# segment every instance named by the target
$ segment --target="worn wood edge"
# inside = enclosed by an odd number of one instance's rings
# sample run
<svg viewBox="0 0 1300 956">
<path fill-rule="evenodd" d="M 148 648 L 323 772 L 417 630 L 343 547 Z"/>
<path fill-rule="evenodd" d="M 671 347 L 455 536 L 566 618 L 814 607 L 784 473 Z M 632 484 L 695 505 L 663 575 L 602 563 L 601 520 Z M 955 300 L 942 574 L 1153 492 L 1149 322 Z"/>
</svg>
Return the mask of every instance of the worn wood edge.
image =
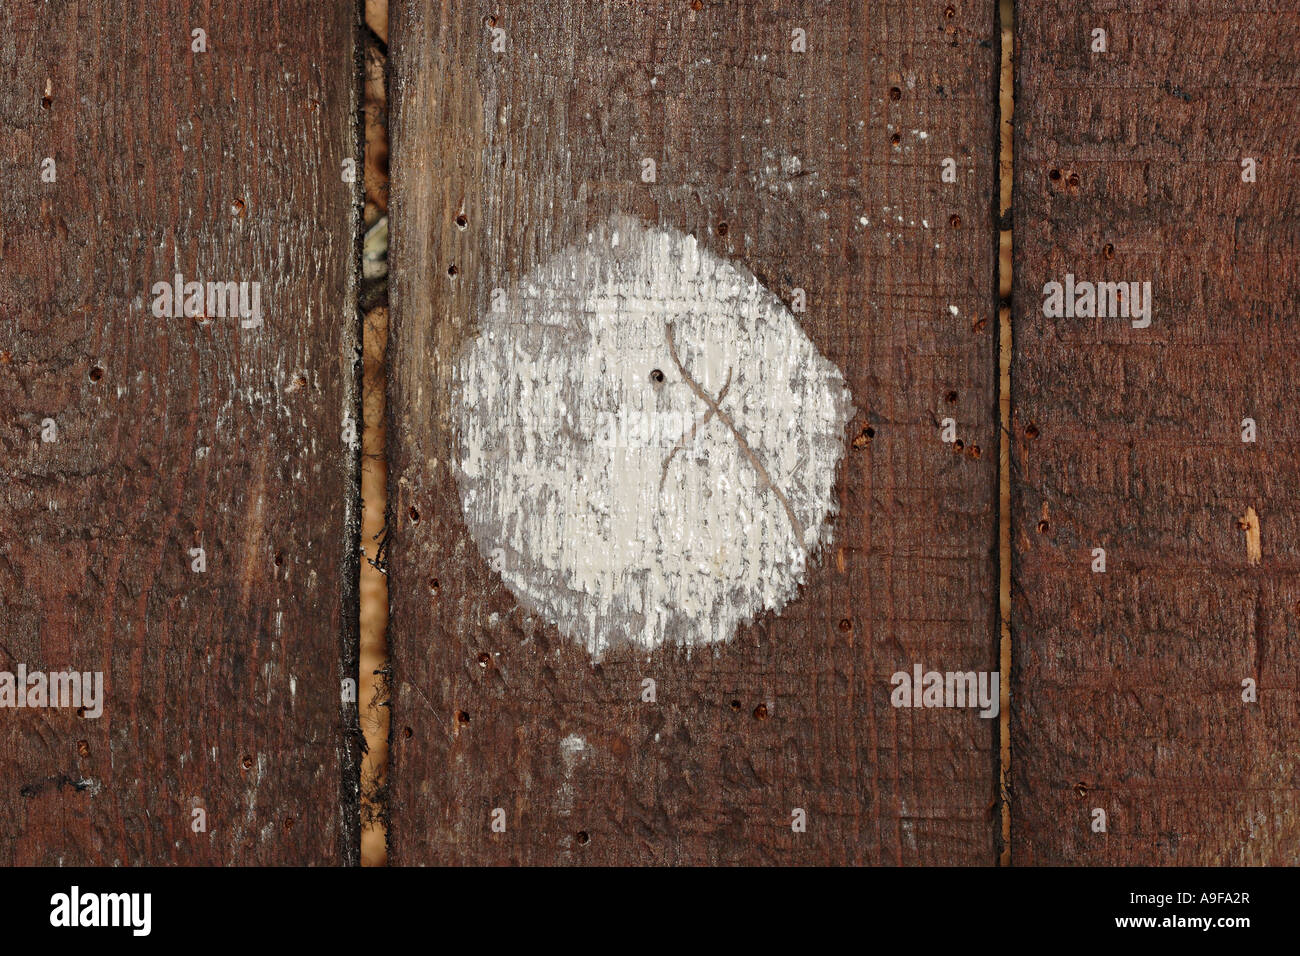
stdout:
<svg viewBox="0 0 1300 956">
<path fill-rule="evenodd" d="M 352 184 L 351 211 L 352 250 L 345 278 L 339 341 L 342 402 L 341 419 L 354 422 L 359 436 L 363 420 L 362 397 L 363 358 L 362 353 L 363 316 L 358 306 L 365 230 L 362 219 L 365 197 L 364 170 L 364 58 L 365 0 L 352 0 L 353 13 L 350 37 L 352 70 L 348 104 L 348 139 L 356 168 L 362 171 Z M 343 505 L 344 509 L 340 561 L 341 595 L 338 675 L 340 689 L 347 678 L 359 689 L 360 627 L 361 490 L 362 445 L 359 438 L 353 445 L 344 444 Z M 365 744 L 361 729 L 359 693 L 354 691 L 350 705 L 340 692 L 340 718 L 338 738 L 340 831 L 338 864 L 347 867 L 360 867 L 360 767 Z"/>
</svg>

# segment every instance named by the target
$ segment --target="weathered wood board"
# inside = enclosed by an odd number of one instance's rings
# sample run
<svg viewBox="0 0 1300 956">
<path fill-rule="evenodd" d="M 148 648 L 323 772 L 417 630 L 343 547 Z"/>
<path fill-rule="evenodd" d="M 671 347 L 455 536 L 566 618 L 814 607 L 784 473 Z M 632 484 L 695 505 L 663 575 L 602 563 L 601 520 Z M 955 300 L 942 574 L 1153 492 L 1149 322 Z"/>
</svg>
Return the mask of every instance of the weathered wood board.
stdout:
<svg viewBox="0 0 1300 956">
<path fill-rule="evenodd" d="M 997 300 L 995 284 L 998 36 L 995 4 L 716 3 L 439 5 L 411 0 L 391 8 L 392 186 L 389 571 L 393 676 L 389 843 L 392 863 L 993 863 L 998 839 L 996 724 L 970 710 L 891 707 L 891 675 L 904 670 L 996 671 Z M 843 436 L 851 442 L 836 471 L 833 540 L 781 613 L 763 612 L 724 643 L 643 647 L 627 642 L 594 654 L 506 586 L 513 552 L 497 568 L 467 528 L 458 481 L 465 440 L 457 418 L 488 392 L 465 390 L 461 363 L 492 317 L 494 288 L 508 305 L 499 330 L 533 345 L 552 330 L 544 321 L 508 320 L 523 297 L 557 295 L 557 328 L 572 320 L 573 291 L 525 280 L 570 275 L 566 250 L 597 234 L 610 249 L 610 217 L 699 242 L 681 261 L 686 274 L 698 256 L 746 270 L 788 307 L 811 346 L 842 372 L 857 410 Z M 522 435 L 506 419 L 487 453 L 552 455 L 546 434 Z M 543 364 L 521 343 L 518 361 L 539 384 L 570 371 L 574 358 L 559 349 Z M 681 395 L 691 357 L 649 384 Z M 564 509 L 519 512 L 521 525 L 575 519 Z M 624 557 L 613 547 L 587 555 L 593 576 Z M 716 380 L 697 409 L 724 405 Z M 575 252 L 572 276 L 601 271 Z M 664 305 L 678 319 L 697 305 Z"/>
<path fill-rule="evenodd" d="M 1300 663 L 1300 470 L 1294 418 L 1299 292 L 1296 151 L 1299 15 L 1280 4 L 1195 2 L 1019 4 L 1015 209 L 1016 265 L 1013 386 L 1013 566 L 1012 859 L 1019 864 L 1293 864 L 1300 860 L 1300 756 L 1297 749 L 1297 668 Z M 1151 282 L 1150 317 L 1050 316 L 1045 285 L 1076 282 Z"/>
<path fill-rule="evenodd" d="M 102 698 L 90 708 L 0 708 L 0 863 L 13 864 L 333 864 L 356 859 L 356 704 L 343 705 L 342 679 L 356 677 L 357 328 L 354 283 L 360 182 L 344 181 L 344 160 L 360 161 L 356 124 L 355 3 L 102 1 L 0 5 L 0 162 L 5 182 L 0 209 L 0 670 L 102 672 Z M 190 313 L 154 288 L 178 275 L 206 285 Z M 209 301 L 206 283 L 244 283 L 243 312 L 219 295 Z"/>
</svg>

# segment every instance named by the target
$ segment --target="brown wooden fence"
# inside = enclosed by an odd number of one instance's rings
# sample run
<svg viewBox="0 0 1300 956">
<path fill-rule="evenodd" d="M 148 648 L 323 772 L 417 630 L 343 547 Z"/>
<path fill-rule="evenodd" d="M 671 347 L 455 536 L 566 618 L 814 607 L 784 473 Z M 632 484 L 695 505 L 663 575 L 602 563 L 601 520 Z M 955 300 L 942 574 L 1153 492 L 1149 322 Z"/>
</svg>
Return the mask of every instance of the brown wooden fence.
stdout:
<svg viewBox="0 0 1300 956">
<path fill-rule="evenodd" d="M 0 278 L 0 434 L 6 480 L 0 490 L 0 669 L 103 674 L 102 716 L 84 717 L 69 709 L 5 709 L 0 715 L 0 861 L 7 863 L 340 863 L 356 858 L 355 704 L 343 705 L 343 679 L 355 679 L 358 326 L 353 301 L 357 181 L 344 182 L 345 160 L 358 161 L 353 49 L 355 11 L 346 3 L 115 3 L 5 3 L 0 14 L 7 77 L 0 91 L 3 274 Z M 226 282 L 245 283 L 241 314 L 224 295 Z M 154 289 L 180 278 L 180 298 Z"/>
<path fill-rule="evenodd" d="M 1261 2 L 1231 13 L 1213 3 L 1024 5 L 1016 11 L 1015 169 L 1010 222 L 999 215 L 1000 23 L 996 3 L 538 2 L 521 5 L 394 3 L 388 45 L 392 170 L 387 449 L 391 743 L 383 803 L 391 863 L 837 864 L 1280 863 L 1296 861 L 1297 468 L 1287 395 L 1296 367 L 1295 105 L 1298 15 Z M 0 24 L 8 80 L 0 89 L 0 453 L 0 814 L 2 863 L 354 864 L 358 858 L 358 587 L 360 539 L 360 19 L 355 3 L 7 3 Z M 836 460 L 830 537 L 779 611 L 760 611 L 725 641 L 589 647 L 548 611 L 558 559 L 519 541 L 549 515 L 505 514 L 492 549 L 466 455 L 465 417 L 497 397 L 467 378 L 467 354 L 499 333 L 514 359 L 493 371 L 540 395 L 579 360 L 562 299 L 554 324 L 494 322 L 550 293 L 538 276 L 604 283 L 623 266 L 581 257 L 619 232 L 624 257 L 659 242 L 686 276 L 702 262 L 785 323 L 780 353 L 799 350 L 852 395 Z M 704 427 L 728 428 L 768 503 L 801 532 L 806 501 L 771 478 L 783 436 L 736 424 L 779 384 L 698 376 L 673 346 L 644 388 L 695 386 Z M 918 673 L 1000 674 L 999 577 L 1010 565 L 1011 668 L 993 709 L 898 693 Z M 103 673 L 103 699 L 72 707 L 7 705 L 3 674 Z M 999 237 L 1014 226 L 1009 434 L 999 420 Z M 484 437 L 488 467 L 515 453 L 534 464 L 573 434 L 525 434 L 511 418 Z M 677 316 L 691 310 L 637 276 L 610 296 Z M 555 422 L 575 422 L 581 396 L 549 393 Z M 611 557 L 593 552 L 584 566 L 598 579 Z"/>
</svg>

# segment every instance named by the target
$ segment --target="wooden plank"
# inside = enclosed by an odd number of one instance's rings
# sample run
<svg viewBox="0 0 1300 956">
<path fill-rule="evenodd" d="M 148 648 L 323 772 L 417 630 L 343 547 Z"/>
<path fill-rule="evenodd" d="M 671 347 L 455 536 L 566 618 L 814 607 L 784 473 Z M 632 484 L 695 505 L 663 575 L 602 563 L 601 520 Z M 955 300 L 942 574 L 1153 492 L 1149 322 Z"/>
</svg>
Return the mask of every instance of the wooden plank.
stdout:
<svg viewBox="0 0 1300 956">
<path fill-rule="evenodd" d="M 394 673 L 389 845 L 392 863 L 992 863 L 998 838 L 996 723 L 967 710 L 894 709 L 890 676 L 901 670 L 997 670 L 995 494 L 997 473 L 995 219 L 998 35 L 993 4 L 603 3 L 539 2 L 515 9 L 408 2 L 392 8 L 393 117 L 390 576 Z M 569 352 L 529 367 L 528 348 L 553 346 L 591 300 L 559 302 L 552 324 L 536 318 L 535 302 L 549 294 L 577 295 L 564 274 L 592 277 L 588 234 L 612 258 L 646 256 L 641 230 L 655 230 L 690 274 L 693 236 L 709 269 L 743 268 L 786 304 L 809 297 L 798 324 L 816 350 L 843 373 L 856 406 L 838 476 L 834 541 L 781 614 L 765 612 L 724 644 L 618 645 L 594 656 L 538 609 L 570 595 L 578 608 L 609 595 L 554 588 L 539 577 L 545 558 L 502 548 L 500 567 L 530 599 L 518 599 L 462 519 L 463 416 L 502 394 L 467 390 L 457 371 L 492 321 L 521 351 L 491 371 L 549 388 L 548 375 L 576 375 Z M 523 434 L 508 421 L 482 437 L 489 455 L 534 438 L 538 459 L 554 464 L 552 441 L 577 442 L 573 434 Z M 599 580 L 633 535 L 578 557 Z M 656 383 L 679 396 L 693 358 L 674 369 Z M 699 626 L 671 602 L 662 611 L 681 635 Z M 614 503 L 611 515 L 645 528 L 646 512 Z M 534 534 L 552 512 L 524 508 L 518 518 Z M 506 294 L 506 320 L 491 319 L 492 289 Z M 961 445 L 941 441 L 942 419 L 954 418 Z M 667 311 L 685 322 L 700 308 L 691 298 Z M 557 394 L 585 416 L 584 393 Z M 957 182 L 940 182 L 944 158 L 952 157 Z M 806 833 L 792 828 L 794 808 L 807 811 Z M 735 336 L 719 347 L 742 352 L 752 343 Z M 806 31 L 807 51 L 793 51 L 795 29 Z M 621 229 L 624 253 L 613 253 L 612 229 Z M 603 483 L 604 470 L 573 477 Z"/>
<path fill-rule="evenodd" d="M 10 3 L 0 8 L 0 35 L 9 76 L 0 93 L 4 187 L 0 202 L 0 445 L 5 475 L 0 502 L 0 669 L 103 673 L 102 714 L 96 719 L 66 708 L 0 710 L 0 860 L 7 864 L 319 864 L 356 859 L 355 705 L 341 705 L 341 679 L 356 676 L 357 447 L 342 439 L 344 417 L 358 418 L 354 264 L 360 185 L 343 181 L 343 160 L 357 160 L 354 3 L 105 0 L 97 3 Z M 219 314 L 214 300 L 196 316 L 166 317 L 155 288 L 180 273 L 185 281 L 246 283 L 245 315 Z M 55 162 L 55 181 L 41 179 L 46 156 Z M 205 30 L 206 50 L 196 52 L 193 30 Z"/>
<path fill-rule="evenodd" d="M 1299 296 L 1294 135 L 1300 54 L 1278 38 L 1296 36 L 1300 18 L 1276 4 L 1187 3 L 1019 5 L 1015 231 L 1017 236 L 1013 382 L 1014 562 L 1013 858 L 1016 863 L 1163 864 L 1295 863 L 1299 826 L 1295 745 L 1300 597 L 1300 472 L 1291 396 L 1297 371 L 1295 310 Z M 1044 286 L 1071 273 L 1080 281 L 1151 282 L 1151 320 L 1046 316 Z M 1256 182 L 1242 181 L 1246 157 L 1257 161 Z M 1258 424 L 1257 441 L 1242 441 L 1246 418 Z M 1258 686 L 1258 702 L 1242 701 L 1247 678 Z M 1107 52 L 1094 52 L 1095 30 L 1106 30 Z M 1093 831 L 1094 810 L 1106 813 L 1106 832 Z M 1093 571 L 1097 548 L 1105 550 L 1105 572 Z"/>
</svg>

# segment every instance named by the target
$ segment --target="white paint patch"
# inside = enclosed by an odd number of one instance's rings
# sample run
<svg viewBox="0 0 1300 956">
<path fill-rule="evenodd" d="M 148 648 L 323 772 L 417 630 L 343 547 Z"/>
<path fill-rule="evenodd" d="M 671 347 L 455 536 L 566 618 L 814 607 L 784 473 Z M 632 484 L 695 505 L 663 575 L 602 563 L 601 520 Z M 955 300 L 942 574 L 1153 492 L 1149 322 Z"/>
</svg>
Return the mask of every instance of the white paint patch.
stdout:
<svg viewBox="0 0 1300 956">
<path fill-rule="evenodd" d="M 572 734 L 560 741 L 560 747 L 566 764 L 572 764 L 581 753 L 587 749 L 586 739 L 576 734 Z"/>
<path fill-rule="evenodd" d="M 534 270 L 481 315 L 478 334 L 460 359 L 452 401 L 459 437 L 454 466 L 466 523 L 481 552 L 520 601 L 600 658 L 609 648 L 627 642 L 647 651 L 668 642 L 687 646 L 723 641 L 762 611 L 780 611 L 798 592 L 809 559 L 830 542 L 836 472 L 853 408 L 841 371 L 821 355 L 780 300 L 745 270 L 700 247 L 694 238 L 618 216 Z"/>
</svg>

